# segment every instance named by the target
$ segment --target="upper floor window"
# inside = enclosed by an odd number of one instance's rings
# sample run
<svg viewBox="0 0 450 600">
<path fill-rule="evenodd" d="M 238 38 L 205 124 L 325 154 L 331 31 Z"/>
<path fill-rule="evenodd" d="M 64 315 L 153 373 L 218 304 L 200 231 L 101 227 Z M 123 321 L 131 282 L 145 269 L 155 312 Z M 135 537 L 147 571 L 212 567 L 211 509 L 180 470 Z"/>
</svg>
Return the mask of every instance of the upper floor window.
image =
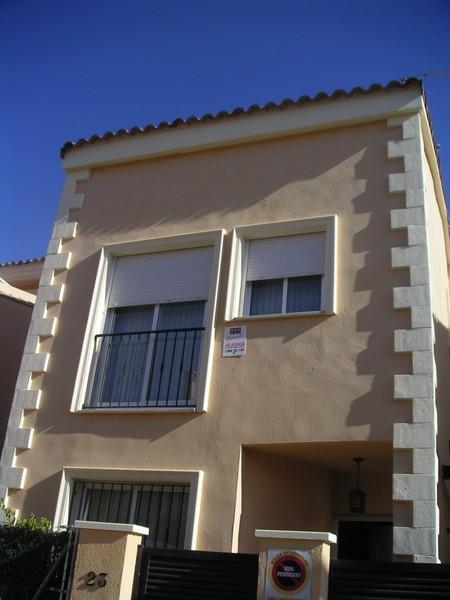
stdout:
<svg viewBox="0 0 450 600">
<path fill-rule="evenodd" d="M 107 318 L 108 323 L 107 332 L 96 336 L 96 353 L 95 370 L 90 407 L 166 407 L 195 406 L 196 402 L 199 360 L 204 328 L 203 323 L 205 301 L 195 301 L 132 307 L 123 307 L 109 310 Z"/>
<path fill-rule="evenodd" d="M 248 251 L 243 315 L 255 315 L 318 311 L 322 310 L 322 281 L 325 269 L 325 232 L 251 240 L 248 243 Z"/>
<path fill-rule="evenodd" d="M 235 230 L 231 257 L 226 319 L 272 315 L 330 312 L 335 311 L 335 216 L 284 222 L 278 222 L 240 227 Z"/>
<path fill-rule="evenodd" d="M 202 247 L 117 257 L 113 260 L 105 313 L 102 332 L 94 335 L 93 356 L 90 368 L 90 378 L 84 408 L 111 409 L 196 407 L 199 393 L 203 345 L 207 321 L 214 247 Z"/>
</svg>

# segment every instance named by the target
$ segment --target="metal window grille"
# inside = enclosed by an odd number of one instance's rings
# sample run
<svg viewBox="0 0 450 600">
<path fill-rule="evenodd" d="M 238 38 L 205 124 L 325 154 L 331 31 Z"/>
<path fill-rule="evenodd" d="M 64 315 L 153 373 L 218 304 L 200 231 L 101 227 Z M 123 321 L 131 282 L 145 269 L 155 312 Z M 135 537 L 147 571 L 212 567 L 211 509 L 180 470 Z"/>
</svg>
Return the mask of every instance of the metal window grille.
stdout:
<svg viewBox="0 0 450 600">
<path fill-rule="evenodd" d="M 135 524 L 144 526 L 149 528 L 149 534 L 144 542 L 146 546 L 157 548 L 182 549 L 184 545 L 190 485 L 158 484 L 115 483 L 80 481 L 75 481 L 71 500 L 69 524 L 73 524 L 76 519 L 80 520 Z"/>
<path fill-rule="evenodd" d="M 93 385 L 89 408 L 195 407 L 200 353 L 204 327 L 181 328 L 148 331 L 102 334 L 95 336 L 95 347 Z"/>
</svg>

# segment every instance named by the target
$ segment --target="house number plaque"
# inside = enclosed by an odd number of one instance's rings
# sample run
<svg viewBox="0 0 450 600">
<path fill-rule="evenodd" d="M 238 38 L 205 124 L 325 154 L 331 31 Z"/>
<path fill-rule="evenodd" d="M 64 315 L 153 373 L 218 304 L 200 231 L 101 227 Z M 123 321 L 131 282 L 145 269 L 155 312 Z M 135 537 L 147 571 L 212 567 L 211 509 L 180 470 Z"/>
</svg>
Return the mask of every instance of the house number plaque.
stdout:
<svg viewBox="0 0 450 600">
<path fill-rule="evenodd" d="M 98 574 L 93 571 L 89 571 L 87 575 L 86 585 L 91 587 L 93 586 L 101 588 L 105 587 L 107 583 L 106 578 L 108 574 L 106 573 L 98 573 Z"/>
</svg>

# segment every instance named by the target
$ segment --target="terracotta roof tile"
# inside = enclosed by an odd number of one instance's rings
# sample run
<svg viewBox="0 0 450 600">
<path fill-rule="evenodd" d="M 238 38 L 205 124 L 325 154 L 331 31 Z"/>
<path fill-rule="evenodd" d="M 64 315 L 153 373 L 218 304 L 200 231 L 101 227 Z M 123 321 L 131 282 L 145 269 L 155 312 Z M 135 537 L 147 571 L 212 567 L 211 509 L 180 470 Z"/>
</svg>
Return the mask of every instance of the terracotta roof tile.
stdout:
<svg viewBox="0 0 450 600">
<path fill-rule="evenodd" d="M 4 262 L 0 263 L 0 267 L 16 266 L 17 265 L 28 264 L 42 262 L 45 260 L 45 257 L 40 257 L 36 258 L 33 258 L 14 261 Z"/>
<path fill-rule="evenodd" d="M 366 88 L 356 87 L 349 91 L 339 89 L 331 93 L 322 91 L 313 96 L 303 95 L 296 100 L 288 98 L 278 103 L 270 102 L 263 105 L 254 104 L 246 108 L 238 107 L 230 111 L 223 110 L 215 114 L 207 113 L 201 116 L 191 116 L 187 118 L 177 118 L 172 121 L 163 121 L 158 124 L 149 124 L 143 127 L 134 126 L 129 129 L 121 129 L 115 132 L 108 131 L 101 135 L 95 134 L 87 138 L 81 138 L 76 141 L 67 141 L 62 147 L 60 153 L 61 159 L 73 149 L 89 144 L 104 142 L 112 138 L 118 138 L 124 136 L 132 136 L 144 134 L 153 131 L 207 122 L 212 120 L 216 121 L 227 118 L 232 118 L 239 115 L 260 113 L 275 110 L 279 111 L 291 107 L 326 100 L 331 100 L 341 97 L 348 97 L 369 94 L 373 92 L 395 88 L 402 88 L 411 85 L 418 85 L 422 88 L 421 80 L 414 78 L 401 80 L 394 80 L 385 85 L 378 83 L 373 84 Z"/>
</svg>

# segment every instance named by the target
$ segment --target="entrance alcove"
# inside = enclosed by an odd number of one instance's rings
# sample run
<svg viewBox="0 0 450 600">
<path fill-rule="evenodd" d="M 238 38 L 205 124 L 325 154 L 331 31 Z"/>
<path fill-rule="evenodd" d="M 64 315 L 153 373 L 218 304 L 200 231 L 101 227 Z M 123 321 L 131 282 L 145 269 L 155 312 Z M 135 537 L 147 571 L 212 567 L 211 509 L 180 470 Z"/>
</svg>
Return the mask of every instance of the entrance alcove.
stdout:
<svg viewBox="0 0 450 600">
<path fill-rule="evenodd" d="M 240 515 L 237 551 L 242 552 L 258 552 L 258 547 L 254 535 L 255 529 L 310 531 L 329 531 L 338 534 L 338 543 L 333 556 L 340 558 L 387 561 L 392 560 L 392 445 L 387 442 L 334 442 L 330 443 L 305 443 L 258 445 L 243 447 L 242 457 L 240 506 L 236 512 Z M 364 513 L 351 512 L 349 508 L 349 491 L 355 487 L 355 465 L 352 459 L 357 456 L 365 458 L 361 468 L 361 487 L 366 494 L 366 504 Z"/>
</svg>

